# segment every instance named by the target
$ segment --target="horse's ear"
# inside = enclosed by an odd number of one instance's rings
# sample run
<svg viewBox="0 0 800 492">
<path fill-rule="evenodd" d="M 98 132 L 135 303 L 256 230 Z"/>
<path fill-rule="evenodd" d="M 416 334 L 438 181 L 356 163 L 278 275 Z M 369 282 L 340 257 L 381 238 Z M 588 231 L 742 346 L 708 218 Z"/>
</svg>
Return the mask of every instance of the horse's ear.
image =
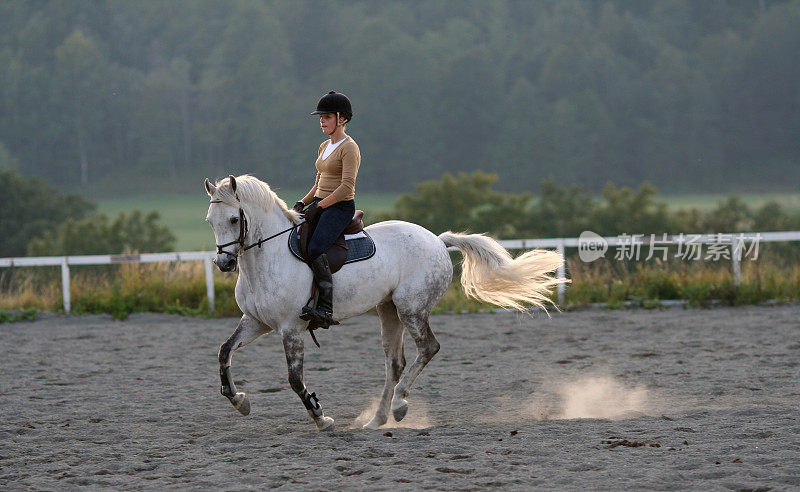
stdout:
<svg viewBox="0 0 800 492">
<path fill-rule="evenodd" d="M 211 196 L 216 192 L 216 187 L 212 184 L 208 178 L 205 178 L 204 185 L 208 195 Z"/>
<path fill-rule="evenodd" d="M 237 188 L 237 186 L 235 178 L 233 175 L 229 175 L 229 179 L 232 192 L 235 193 Z"/>
</svg>

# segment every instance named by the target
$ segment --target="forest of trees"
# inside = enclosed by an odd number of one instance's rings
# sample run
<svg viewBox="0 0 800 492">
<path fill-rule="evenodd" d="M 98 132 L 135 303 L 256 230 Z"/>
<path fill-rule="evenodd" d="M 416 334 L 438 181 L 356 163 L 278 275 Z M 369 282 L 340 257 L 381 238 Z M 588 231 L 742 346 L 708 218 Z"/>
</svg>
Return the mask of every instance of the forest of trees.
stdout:
<svg viewBox="0 0 800 492">
<path fill-rule="evenodd" d="M 511 191 L 535 190 L 545 177 L 599 191 L 608 181 L 636 187 L 646 179 L 664 192 L 688 191 L 783 190 L 800 185 L 800 0 L 538 0 L 258 1 L 11 0 L 0 3 L 0 161 L 67 189 L 121 181 L 130 192 L 161 184 L 198 190 L 202 177 L 248 172 L 283 188 L 309 186 L 313 177 L 313 163 L 322 134 L 310 113 L 319 97 L 332 88 L 347 93 L 353 101 L 355 116 L 347 131 L 359 142 L 364 160 L 357 184 L 361 190 L 406 191 L 419 181 L 438 178 L 445 172 L 483 170 L 499 174 L 498 188 Z"/>
</svg>

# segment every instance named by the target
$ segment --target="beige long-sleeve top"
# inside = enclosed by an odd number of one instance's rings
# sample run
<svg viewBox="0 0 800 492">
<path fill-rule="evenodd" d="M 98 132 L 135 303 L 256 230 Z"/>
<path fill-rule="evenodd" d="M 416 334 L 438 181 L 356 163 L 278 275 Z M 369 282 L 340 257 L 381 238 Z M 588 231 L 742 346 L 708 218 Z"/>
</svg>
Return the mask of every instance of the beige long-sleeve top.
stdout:
<svg viewBox="0 0 800 492">
<path fill-rule="evenodd" d="M 315 197 L 324 198 L 332 194 L 340 201 L 354 199 L 355 191 L 355 182 L 361 160 L 360 149 L 354 140 L 348 136 L 345 141 L 338 145 L 325 160 L 321 158 L 331 140 L 326 140 L 320 145 L 315 165 L 317 172 L 315 184 L 316 188 Z"/>
</svg>

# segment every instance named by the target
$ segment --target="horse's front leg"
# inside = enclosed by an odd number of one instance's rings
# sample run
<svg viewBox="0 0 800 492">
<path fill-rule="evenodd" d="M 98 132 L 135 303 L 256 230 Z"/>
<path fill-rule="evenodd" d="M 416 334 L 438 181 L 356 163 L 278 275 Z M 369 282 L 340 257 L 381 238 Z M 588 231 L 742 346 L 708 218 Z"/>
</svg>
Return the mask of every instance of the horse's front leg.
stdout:
<svg viewBox="0 0 800 492">
<path fill-rule="evenodd" d="M 235 331 L 220 348 L 219 355 L 221 386 L 221 394 L 229 399 L 229 400 L 238 411 L 244 415 L 248 415 L 250 411 L 250 403 L 245 393 L 237 393 L 231 371 L 231 364 L 233 353 L 238 349 L 246 345 L 260 336 L 270 331 L 271 328 L 245 315 L 241 319 Z"/>
<path fill-rule="evenodd" d="M 323 412 L 315 393 L 308 393 L 304 383 L 303 372 L 304 346 L 303 331 L 292 329 L 283 332 L 283 341 L 288 371 L 288 378 L 291 387 L 300 398 L 309 414 L 314 420 L 319 431 L 332 431 L 334 428 L 334 419 L 324 416 Z"/>
</svg>

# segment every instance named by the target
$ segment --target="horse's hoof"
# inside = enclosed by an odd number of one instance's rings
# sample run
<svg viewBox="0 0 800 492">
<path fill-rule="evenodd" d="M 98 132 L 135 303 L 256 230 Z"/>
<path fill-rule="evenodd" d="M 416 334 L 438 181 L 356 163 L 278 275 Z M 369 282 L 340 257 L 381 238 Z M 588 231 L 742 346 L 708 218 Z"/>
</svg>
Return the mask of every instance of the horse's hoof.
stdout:
<svg viewBox="0 0 800 492">
<path fill-rule="evenodd" d="M 233 405 L 242 415 L 247 416 L 250 412 L 250 403 L 248 398 L 245 393 L 238 392 L 233 398 L 229 399 Z"/>
<path fill-rule="evenodd" d="M 378 429 L 382 425 L 384 425 L 387 421 L 387 417 L 380 418 L 376 415 L 369 423 L 365 424 L 362 428 L 366 430 L 374 430 Z"/>
<path fill-rule="evenodd" d="M 315 421 L 316 424 L 319 431 L 334 432 L 334 419 L 330 417 L 324 416 Z"/>
<path fill-rule="evenodd" d="M 396 422 L 400 422 L 406 415 L 408 411 L 408 405 L 406 400 L 402 400 L 401 406 L 392 409 L 393 416 Z"/>
</svg>

